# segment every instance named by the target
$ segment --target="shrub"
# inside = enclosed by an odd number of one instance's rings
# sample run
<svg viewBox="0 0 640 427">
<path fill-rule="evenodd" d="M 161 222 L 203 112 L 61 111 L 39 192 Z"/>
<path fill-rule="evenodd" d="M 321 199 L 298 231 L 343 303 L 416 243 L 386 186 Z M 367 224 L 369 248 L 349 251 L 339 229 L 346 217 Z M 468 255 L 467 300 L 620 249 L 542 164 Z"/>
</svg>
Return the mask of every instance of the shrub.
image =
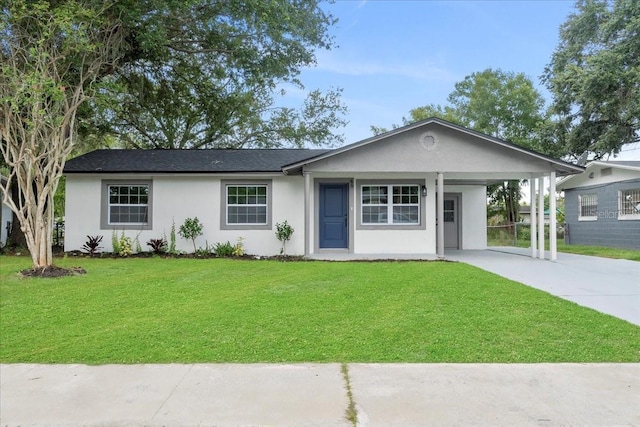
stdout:
<svg viewBox="0 0 640 427">
<path fill-rule="evenodd" d="M 132 238 L 122 235 L 119 240 L 118 242 L 119 250 L 118 255 L 123 256 L 121 257 L 126 257 L 133 254 L 132 242 Z"/>
<path fill-rule="evenodd" d="M 197 251 L 195 242 L 196 238 L 202 235 L 203 226 L 197 217 L 185 219 L 184 223 L 180 226 L 178 232 L 181 237 L 192 240 L 193 245 L 194 249 L 194 253 Z"/>
<path fill-rule="evenodd" d="M 99 246 L 103 238 L 103 235 L 89 236 L 87 234 L 87 239 L 88 239 L 82 247 L 91 257 L 99 253 L 100 246 Z"/>
<path fill-rule="evenodd" d="M 239 237 L 236 244 L 233 248 L 233 256 L 237 256 L 240 257 L 244 255 L 245 254 L 245 250 L 243 244 L 244 238 L 240 237 Z"/>
<path fill-rule="evenodd" d="M 229 241 L 222 243 L 222 242 L 214 244 L 214 251 L 216 256 L 219 257 L 230 257 L 234 255 L 234 247 Z"/>
<path fill-rule="evenodd" d="M 281 223 L 276 223 L 276 236 L 279 241 L 282 242 L 282 246 L 280 252 L 281 255 L 286 255 L 286 242 L 290 240 L 292 235 L 294 232 L 294 228 L 290 226 L 286 220 Z"/>
<path fill-rule="evenodd" d="M 156 254 L 161 254 L 166 252 L 167 247 L 167 243 L 165 239 L 163 238 L 159 238 L 161 239 L 150 239 L 146 244 L 151 247 L 151 250 Z"/>
<path fill-rule="evenodd" d="M 205 241 L 205 247 L 200 247 L 193 253 L 198 257 L 207 257 L 211 256 L 214 250 L 214 246 L 209 246 L 207 241 L 206 243 Z"/>
</svg>

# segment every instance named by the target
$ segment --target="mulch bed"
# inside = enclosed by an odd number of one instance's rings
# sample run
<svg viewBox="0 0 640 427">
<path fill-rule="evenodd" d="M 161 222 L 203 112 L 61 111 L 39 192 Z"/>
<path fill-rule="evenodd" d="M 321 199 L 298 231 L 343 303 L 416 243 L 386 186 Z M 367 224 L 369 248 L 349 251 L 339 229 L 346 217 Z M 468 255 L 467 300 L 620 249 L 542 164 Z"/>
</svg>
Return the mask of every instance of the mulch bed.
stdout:
<svg viewBox="0 0 640 427">
<path fill-rule="evenodd" d="M 86 270 L 80 267 L 65 268 L 54 266 L 45 267 L 33 269 L 26 269 L 21 271 L 21 274 L 26 277 L 33 277 L 52 278 L 68 276 L 86 274 Z"/>
</svg>

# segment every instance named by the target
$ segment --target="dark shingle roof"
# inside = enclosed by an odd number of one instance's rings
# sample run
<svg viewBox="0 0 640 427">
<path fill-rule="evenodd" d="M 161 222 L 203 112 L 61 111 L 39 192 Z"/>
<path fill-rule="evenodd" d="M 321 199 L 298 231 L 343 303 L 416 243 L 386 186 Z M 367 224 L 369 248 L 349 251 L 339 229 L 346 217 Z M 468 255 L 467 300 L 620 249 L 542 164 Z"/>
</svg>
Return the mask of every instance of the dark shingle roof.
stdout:
<svg viewBox="0 0 640 427">
<path fill-rule="evenodd" d="M 325 153 L 331 150 L 311 149 L 246 149 L 234 150 L 228 149 L 170 150 L 97 150 L 69 160 L 64 169 L 64 173 L 222 173 L 245 172 L 281 172 L 283 166 L 311 158 Z"/>
</svg>

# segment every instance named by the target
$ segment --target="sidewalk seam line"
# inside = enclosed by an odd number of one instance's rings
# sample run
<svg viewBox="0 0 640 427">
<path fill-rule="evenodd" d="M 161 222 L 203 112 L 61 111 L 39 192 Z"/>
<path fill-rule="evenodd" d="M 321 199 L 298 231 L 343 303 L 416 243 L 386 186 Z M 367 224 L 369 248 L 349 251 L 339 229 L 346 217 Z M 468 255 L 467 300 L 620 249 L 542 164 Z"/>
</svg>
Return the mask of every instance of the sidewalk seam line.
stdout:
<svg viewBox="0 0 640 427">
<path fill-rule="evenodd" d="M 184 380 L 191 370 L 195 364 L 191 364 L 185 373 L 176 384 L 171 391 L 167 396 L 162 403 L 154 413 L 152 417 L 149 419 L 151 423 L 174 393 L 178 387 Z"/>
<path fill-rule="evenodd" d="M 353 394 L 351 386 L 348 368 L 347 364 L 343 362 L 341 365 L 341 370 L 345 383 L 347 399 L 348 399 L 348 406 L 345 412 L 345 418 L 352 423 L 353 427 L 357 427 L 358 423 L 358 415 L 355 402 L 353 398 Z"/>
</svg>

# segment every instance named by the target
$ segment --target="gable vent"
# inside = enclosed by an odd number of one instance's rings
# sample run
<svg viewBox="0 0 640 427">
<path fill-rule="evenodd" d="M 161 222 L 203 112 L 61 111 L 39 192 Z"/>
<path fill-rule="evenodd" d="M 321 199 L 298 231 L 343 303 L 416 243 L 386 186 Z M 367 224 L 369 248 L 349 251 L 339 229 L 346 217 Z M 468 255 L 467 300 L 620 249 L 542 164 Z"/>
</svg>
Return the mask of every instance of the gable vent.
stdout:
<svg viewBox="0 0 640 427">
<path fill-rule="evenodd" d="M 601 169 L 601 175 L 602 177 L 606 176 L 610 176 L 612 173 L 612 168 L 610 167 L 605 168 Z"/>
</svg>

